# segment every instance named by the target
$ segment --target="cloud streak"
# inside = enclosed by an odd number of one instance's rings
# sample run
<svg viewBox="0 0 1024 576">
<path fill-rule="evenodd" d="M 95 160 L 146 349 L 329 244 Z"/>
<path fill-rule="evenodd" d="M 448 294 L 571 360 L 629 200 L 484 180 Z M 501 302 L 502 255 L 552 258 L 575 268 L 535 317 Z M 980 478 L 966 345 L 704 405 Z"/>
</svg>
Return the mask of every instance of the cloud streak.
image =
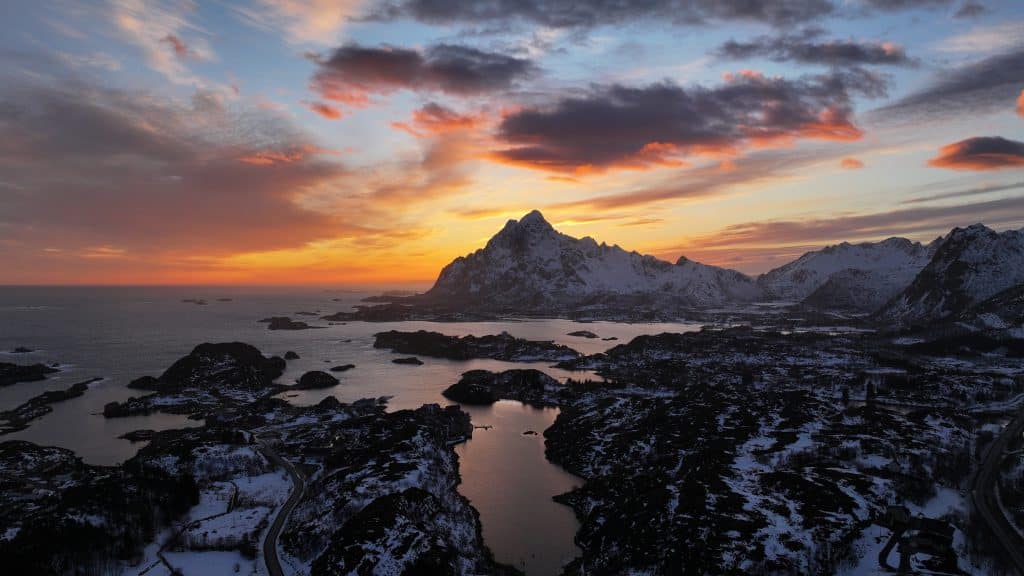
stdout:
<svg viewBox="0 0 1024 576">
<path fill-rule="evenodd" d="M 659 250 L 658 254 L 675 254 L 682 253 L 708 263 L 737 266 L 749 272 L 765 271 L 767 265 L 777 265 L 790 260 L 807 250 L 844 241 L 877 240 L 893 236 L 932 237 L 944 234 L 954 227 L 983 222 L 992 227 L 1018 227 L 1024 224 L 1024 196 L 984 202 L 944 206 L 904 208 L 890 211 L 860 214 L 844 214 L 828 217 L 807 217 L 799 219 L 747 222 L 729 226 L 710 234 L 689 239 L 684 245 Z"/>
<path fill-rule="evenodd" d="M 902 204 L 913 204 L 930 202 L 949 199 L 969 197 L 983 195 L 1024 188 L 1024 182 L 1014 182 L 1007 184 L 986 186 L 969 188 L 955 191 L 923 196 L 914 197 L 902 202 Z"/>
<path fill-rule="evenodd" d="M 1003 109 L 1016 97 L 1024 83 L 1024 46 L 1013 50 L 985 58 L 952 70 L 945 70 L 938 74 L 929 86 L 873 112 L 872 116 L 885 120 L 894 120 L 910 122 L 940 118 L 945 119 L 961 115 Z"/>
<path fill-rule="evenodd" d="M 752 58 L 763 58 L 778 62 L 796 62 L 804 64 L 834 66 L 878 65 L 901 66 L 915 65 L 915 61 L 909 57 L 901 46 L 887 42 L 864 42 L 853 40 L 820 39 L 824 31 L 818 29 L 808 29 L 796 34 L 758 37 L 748 42 L 731 40 L 722 45 L 715 52 L 719 58 L 731 60 L 746 60 Z"/>
</svg>

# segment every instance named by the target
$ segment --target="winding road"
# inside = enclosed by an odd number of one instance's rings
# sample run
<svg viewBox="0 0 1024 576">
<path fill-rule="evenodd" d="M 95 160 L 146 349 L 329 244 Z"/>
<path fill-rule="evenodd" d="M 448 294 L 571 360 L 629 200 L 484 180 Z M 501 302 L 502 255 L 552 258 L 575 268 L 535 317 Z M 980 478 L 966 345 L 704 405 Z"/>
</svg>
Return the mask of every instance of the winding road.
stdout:
<svg viewBox="0 0 1024 576">
<path fill-rule="evenodd" d="M 1006 427 L 1002 434 L 993 440 L 985 452 L 971 488 L 970 498 L 973 505 L 983 520 L 990 528 L 1003 548 L 1007 558 L 1016 569 L 1019 574 L 1024 575 L 1024 540 L 1016 529 L 1008 521 L 998 500 L 996 493 L 996 482 L 998 478 L 998 470 L 1011 439 L 1024 433 L 1024 411 L 1020 411 Z"/>
<path fill-rule="evenodd" d="M 286 469 L 291 477 L 293 485 L 293 489 L 288 499 L 278 512 L 266 535 L 263 544 L 263 552 L 266 565 L 270 576 L 284 576 L 278 555 L 277 548 L 278 538 L 288 517 L 301 498 L 305 488 L 305 481 L 302 475 L 292 464 L 282 457 L 268 444 L 260 439 L 260 448 L 265 457 L 273 463 Z"/>
</svg>

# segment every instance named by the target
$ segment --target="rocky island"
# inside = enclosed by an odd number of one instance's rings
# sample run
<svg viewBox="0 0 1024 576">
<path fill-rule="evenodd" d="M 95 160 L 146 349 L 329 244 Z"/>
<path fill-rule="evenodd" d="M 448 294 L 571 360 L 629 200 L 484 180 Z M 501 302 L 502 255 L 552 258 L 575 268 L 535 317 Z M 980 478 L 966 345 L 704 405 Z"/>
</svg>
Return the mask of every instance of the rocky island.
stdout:
<svg viewBox="0 0 1024 576">
<path fill-rule="evenodd" d="M 404 354 L 417 354 L 425 356 L 455 360 L 467 360 L 475 358 L 486 358 L 508 361 L 560 361 L 579 357 L 579 353 L 566 346 L 548 342 L 532 341 L 513 337 L 507 333 L 478 337 L 471 335 L 461 337 L 444 335 L 440 333 L 421 330 L 414 332 L 391 331 L 375 334 L 374 347 L 387 349 Z"/>
</svg>

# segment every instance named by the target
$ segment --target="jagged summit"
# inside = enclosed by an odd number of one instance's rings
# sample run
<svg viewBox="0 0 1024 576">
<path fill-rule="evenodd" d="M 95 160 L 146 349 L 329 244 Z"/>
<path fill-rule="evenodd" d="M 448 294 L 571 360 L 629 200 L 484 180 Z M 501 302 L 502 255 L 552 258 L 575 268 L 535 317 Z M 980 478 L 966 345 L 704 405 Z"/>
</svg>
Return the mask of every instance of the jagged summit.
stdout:
<svg viewBox="0 0 1024 576">
<path fill-rule="evenodd" d="M 701 264 L 681 257 L 675 265 L 657 258 L 598 242 L 591 237 L 575 238 L 555 230 L 539 211 L 533 210 L 517 221 L 511 220 L 480 250 L 456 259 L 442 270 L 436 283 L 425 296 L 471 306 L 489 306 L 525 312 L 542 312 L 577 307 L 611 299 L 640 296 L 676 306 L 708 306 L 756 299 L 761 293 L 750 278 L 738 272 Z"/>
<path fill-rule="evenodd" d="M 909 324 L 943 319 L 958 313 L 1011 287 L 1024 283 L 1024 230 L 1011 230 L 999 233 L 982 224 L 975 224 L 964 228 L 954 228 L 939 244 L 930 262 L 903 291 L 877 313 L 879 319 L 900 324 Z"/>
</svg>

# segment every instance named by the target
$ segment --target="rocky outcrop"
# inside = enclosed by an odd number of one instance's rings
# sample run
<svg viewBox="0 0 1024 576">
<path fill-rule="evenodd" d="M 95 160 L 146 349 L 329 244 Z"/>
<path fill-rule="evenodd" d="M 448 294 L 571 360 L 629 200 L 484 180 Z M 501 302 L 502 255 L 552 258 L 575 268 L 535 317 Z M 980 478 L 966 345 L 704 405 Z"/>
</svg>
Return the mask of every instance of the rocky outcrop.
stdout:
<svg viewBox="0 0 1024 576">
<path fill-rule="evenodd" d="M 109 418 L 158 411 L 198 415 L 223 407 L 223 403 L 242 404 L 275 394 L 286 387 L 273 383 L 285 371 L 286 363 L 280 356 L 264 357 L 258 349 L 248 344 L 233 341 L 232 343 L 205 343 L 195 347 L 190 354 L 178 360 L 159 377 L 144 376 L 131 382 L 129 388 L 152 391 L 156 394 L 106 404 L 103 414 Z"/>
<path fill-rule="evenodd" d="M 8 386 L 17 383 L 44 380 L 47 374 L 58 372 L 57 368 L 52 367 L 39 363 L 31 365 L 19 365 L 11 363 L 0 363 L 0 386 Z"/>
<path fill-rule="evenodd" d="M 539 370 L 528 369 L 526 370 L 510 370 L 498 373 L 485 370 L 473 370 L 464 373 L 459 381 L 442 392 L 443 396 L 457 402 L 472 405 L 488 405 L 503 399 L 514 400 L 537 407 L 557 406 L 557 397 L 563 387 L 558 381 Z"/>
<path fill-rule="evenodd" d="M 268 324 L 268 330 L 301 330 L 319 328 L 324 328 L 322 327 L 313 326 L 301 321 L 294 321 L 287 317 L 271 317 L 260 320 L 259 322 Z"/>
<path fill-rule="evenodd" d="M 338 384 L 339 380 L 333 376 L 323 371 L 311 371 L 303 374 L 293 388 L 296 389 L 320 389 L 332 387 Z"/>
<path fill-rule="evenodd" d="M 416 332 L 389 331 L 376 334 L 374 347 L 388 349 L 398 353 L 419 355 L 456 360 L 466 360 L 478 358 L 487 358 L 508 361 L 557 361 L 580 357 L 579 353 L 566 346 L 547 341 L 532 341 L 513 337 L 507 333 L 478 337 L 471 335 L 463 337 L 445 335 L 440 333 L 420 330 Z"/>
<path fill-rule="evenodd" d="M 77 383 L 64 390 L 56 390 L 44 392 L 32 398 L 12 410 L 0 412 L 0 435 L 6 434 L 27 428 L 30 422 L 53 411 L 51 404 L 57 403 L 81 396 L 87 391 L 92 383 L 102 379 L 95 378 Z"/>
</svg>

